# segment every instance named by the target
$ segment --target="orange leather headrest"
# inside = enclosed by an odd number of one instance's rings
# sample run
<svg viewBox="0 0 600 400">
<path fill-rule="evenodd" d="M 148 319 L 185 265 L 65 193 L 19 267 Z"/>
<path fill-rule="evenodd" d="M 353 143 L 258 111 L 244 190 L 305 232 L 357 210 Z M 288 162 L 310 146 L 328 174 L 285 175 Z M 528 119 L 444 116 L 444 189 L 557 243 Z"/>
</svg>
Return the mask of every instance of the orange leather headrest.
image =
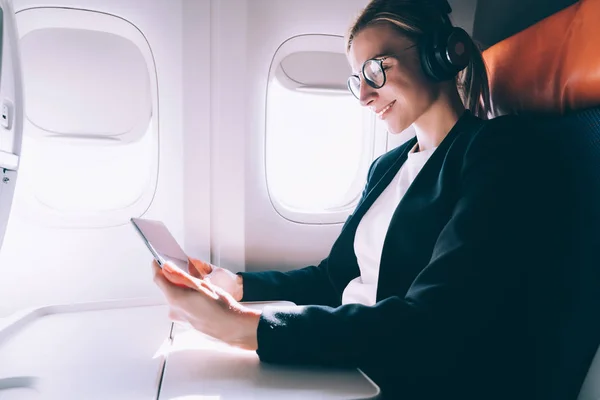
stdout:
<svg viewBox="0 0 600 400">
<path fill-rule="evenodd" d="M 493 116 L 511 113 L 558 113 L 600 105 L 600 12 L 600 0 L 582 0 L 524 30 L 515 35 L 500 42 L 485 51 L 484 58 L 488 68 L 492 101 Z"/>
</svg>

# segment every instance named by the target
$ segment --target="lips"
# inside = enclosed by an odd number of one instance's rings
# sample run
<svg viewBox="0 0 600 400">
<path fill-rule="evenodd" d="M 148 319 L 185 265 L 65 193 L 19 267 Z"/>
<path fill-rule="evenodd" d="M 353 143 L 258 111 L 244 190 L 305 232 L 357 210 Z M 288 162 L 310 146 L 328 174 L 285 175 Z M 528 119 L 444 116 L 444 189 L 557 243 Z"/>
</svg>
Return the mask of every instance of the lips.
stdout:
<svg viewBox="0 0 600 400">
<path fill-rule="evenodd" d="M 395 100 L 393 101 L 380 110 L 378 111 L 376 111 L 376 115 L 380 118 L 384 118 L 383 117 L 392 107 L 395 103 L 396 102 Z"/>
</svg>

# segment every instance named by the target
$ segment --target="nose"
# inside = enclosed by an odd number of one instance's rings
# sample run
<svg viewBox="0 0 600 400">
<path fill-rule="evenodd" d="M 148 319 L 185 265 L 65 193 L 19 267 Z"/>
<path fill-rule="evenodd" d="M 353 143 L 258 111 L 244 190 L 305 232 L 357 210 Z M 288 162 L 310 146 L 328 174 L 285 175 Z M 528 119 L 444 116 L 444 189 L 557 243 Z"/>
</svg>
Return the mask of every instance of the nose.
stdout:
<svg viewBox="0 0 600 400">
<path fill-rule="evenodd" d="M 359 101 L 361 106 L 365 107 L 375 100 L 375 98 L 377 95 L 377 91 L 366 83 L 365 79 L 361 75 L 361 80 L 359 96 Z"/>
</svg>

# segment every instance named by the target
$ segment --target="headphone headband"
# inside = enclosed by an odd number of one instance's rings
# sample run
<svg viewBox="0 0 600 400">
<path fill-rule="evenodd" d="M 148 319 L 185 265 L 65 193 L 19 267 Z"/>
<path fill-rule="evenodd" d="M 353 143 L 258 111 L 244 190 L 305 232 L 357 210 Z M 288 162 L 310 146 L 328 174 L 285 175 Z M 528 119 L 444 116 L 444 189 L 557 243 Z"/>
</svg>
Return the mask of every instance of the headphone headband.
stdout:
<svg viewBox="0 0 600 400">
<path fill-rule="evenodd" d="M 448 1 L 446 0 L 436 0 L 439 5 L 441 10 L 444 14 L 448 15 L 452 13 L 452 9 Z"/>
</svg>

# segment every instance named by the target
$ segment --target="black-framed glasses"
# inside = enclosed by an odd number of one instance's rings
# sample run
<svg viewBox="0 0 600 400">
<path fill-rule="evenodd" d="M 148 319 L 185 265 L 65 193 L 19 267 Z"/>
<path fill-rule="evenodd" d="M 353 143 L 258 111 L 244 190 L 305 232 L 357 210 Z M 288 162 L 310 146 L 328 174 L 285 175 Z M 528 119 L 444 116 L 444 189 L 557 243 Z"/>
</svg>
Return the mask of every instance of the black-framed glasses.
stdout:
<svg viewBox="0 0 600 400">
<path fill-rule="evenodd" d="M 382 62 L 389 58 L 398 57 L 395 55 L 388 55 L 383 57 L 366 60 L 363 64 L 361 71 L 366 83 L 374 89 L 379 89 L 385 85 L 386 81 L 386 77 L 385 70 Z M 361 80 L 359 75 L 351 75 L 347 81 L 348 90 L 358 99 L 360 99 L 360 92 Z M 416 46 L 416 44 L 403 49 L 403 51 Z"/>
</svg>

